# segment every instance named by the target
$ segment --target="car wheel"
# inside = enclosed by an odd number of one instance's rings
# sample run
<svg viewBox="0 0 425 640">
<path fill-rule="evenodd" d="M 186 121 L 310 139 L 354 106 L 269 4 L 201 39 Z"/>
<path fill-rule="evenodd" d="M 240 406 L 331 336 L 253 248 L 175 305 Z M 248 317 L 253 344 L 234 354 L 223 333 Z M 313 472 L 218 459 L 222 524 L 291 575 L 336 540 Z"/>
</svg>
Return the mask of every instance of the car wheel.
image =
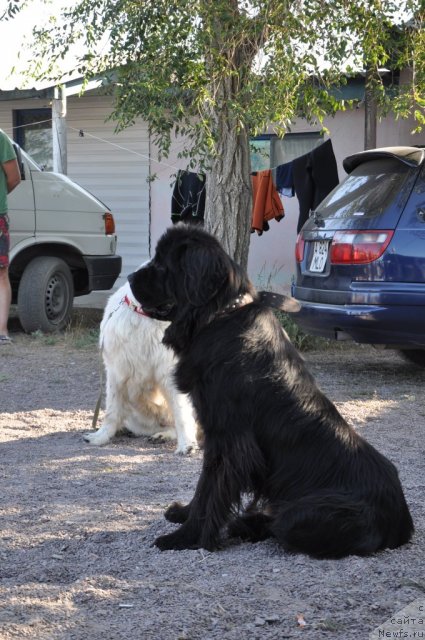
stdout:
<svg viewBox="0 0 425 640">
<path fill-rule="evenodd" d="M 38 330 L 49 333 L 62 330 L 69 321 L 72 309 L 74 290 L 72 275 L 68 266 L 63 260 L 55 257 L 37 257 L 28 264 L 23 274 L 19 285 L 17 302 L 19 319 L 25 332 L 32 332 Z"/>
<path fill-rule="evenodd" d="M 409 350 L 400 350 L 402 357 L 409 362 L 421 367 L 425 368 L 425 349 L 420 349 L 414 350 L 416 349 Z"/>
</svg>

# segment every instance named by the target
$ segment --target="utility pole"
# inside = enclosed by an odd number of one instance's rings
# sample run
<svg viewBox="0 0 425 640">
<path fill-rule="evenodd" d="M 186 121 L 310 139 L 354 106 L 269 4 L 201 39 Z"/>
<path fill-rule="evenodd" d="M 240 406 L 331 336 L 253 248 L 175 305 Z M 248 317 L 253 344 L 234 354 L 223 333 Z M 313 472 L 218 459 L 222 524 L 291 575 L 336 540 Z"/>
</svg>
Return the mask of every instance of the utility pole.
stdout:
<svg viewBox="0 0 425 640">
<path fill-rule="evenodd" d="M 53 153 L 53 171 L 67 175 L 67 145 L 66 122 L 66 96 L 63 86 L 57 86 L 54 91 L 54 97 L 52 101 L 52 131 Z"/>
<path fill-rule="evenodd" d="M 365 85 L 365 96 L 364 100 L 365 110 L 364 150 L 376 148 L 377 144 L 377 103 L 374 88 L 374 76 L 376 72 L 371 69 L 366 70 Z"/>
</svg>

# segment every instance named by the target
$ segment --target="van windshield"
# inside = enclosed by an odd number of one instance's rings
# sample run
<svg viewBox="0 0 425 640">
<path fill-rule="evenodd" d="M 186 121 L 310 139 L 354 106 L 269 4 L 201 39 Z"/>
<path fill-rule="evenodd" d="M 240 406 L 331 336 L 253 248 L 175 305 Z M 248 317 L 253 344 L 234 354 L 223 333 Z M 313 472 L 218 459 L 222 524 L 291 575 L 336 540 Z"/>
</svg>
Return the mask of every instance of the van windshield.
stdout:
<svg viewBox="0 0 425 640">
<path fill-rule="evenodd" d="M 343 219 L 355 217 L 363 219 L 379 216 L 393 204 L 397 204 L 397 207 L 403 208 L 410 193 L 411 185 L 407 177 L 412 174 L 412 169 L 398 160 L 391 158 L 383 158 L 364 163 L 359 166 L 321 202 L 317 209 L 317 213 L 324 218 L 338 218 Z"/>
<path fill-rule="evenodd" d="M 40 171 L 44 171 L 44 168 L 39 165 L 34 159 L 34 158 L 27 153 L 22 149 L 20 149 L 20 151 L 22 155 L 27 161 L 30 165 L 30 167 L 34 169 L 34 168 L 39 170 Z"/>
</svg>

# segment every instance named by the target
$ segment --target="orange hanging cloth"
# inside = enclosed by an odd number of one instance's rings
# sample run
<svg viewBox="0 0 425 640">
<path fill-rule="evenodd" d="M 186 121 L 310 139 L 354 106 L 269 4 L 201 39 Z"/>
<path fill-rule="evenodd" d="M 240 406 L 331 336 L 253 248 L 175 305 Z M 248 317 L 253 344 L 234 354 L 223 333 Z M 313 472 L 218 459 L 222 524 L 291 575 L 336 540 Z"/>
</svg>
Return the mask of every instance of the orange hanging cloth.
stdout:
<svg viewBox="0 0 425 640">
<path fill-rule="evenodd" d="M 272 219 L 281 220 L 284 216 L 284 210 L 282 202 L 273 182 L 271 170 L 265 170 L 251 174 L 252 181 L 253 201 L 251 232 L 256 231 L 258 235 L 262 235 L 263 231 L 268 229 L 268 221 Z"/>
</svg>

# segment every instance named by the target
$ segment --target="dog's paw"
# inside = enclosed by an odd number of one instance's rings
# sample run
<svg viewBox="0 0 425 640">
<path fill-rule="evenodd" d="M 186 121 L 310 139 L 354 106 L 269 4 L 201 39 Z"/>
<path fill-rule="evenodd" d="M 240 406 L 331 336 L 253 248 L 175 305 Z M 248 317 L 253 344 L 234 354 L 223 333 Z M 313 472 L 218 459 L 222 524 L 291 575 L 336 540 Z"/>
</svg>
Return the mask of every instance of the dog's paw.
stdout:
<svg viewBox="0 0 425 640">
<path fill-rule="evenodd" d="M 164 517 L 169 521 L 173 523 L 182 524 L 186 521 L 189 515 L 190 509 L 190 505 L 183 505 L 178 502 L 173 502 L 167 509 L 164 514 Z"/>
<path fill-rule="evenodd" d="M 99 446 L 104 445 L 110 442 L 111 438 L 110 436 L 100 430 L 94 432 L 90 432 L 83 435 L 84 441 L 90 444 Z"/>
<path fill-rule="evenodd" d="M 197 443 L 195 442 L 184 442 L 178 444 L 174 452 L 177 455 L 188 455 L 192 453 L 195 453 L 199 448 Z"/>
<path fill-rule="evenodd" d="M 164 535 L 159 537 L 155 539 L 154 545 L 158 547 L 161 551 L 170 550 L 180 550 L 191 549 L 191 550 L 200 548 L 201 544 L 187 540 L 177 532 L 172 534 Z"/>
<path fill-rule="evenodd" d="M 165 429 L 162 429 L 162 430 L 155 433 L 149 437 L 150 440 L 157 443 L 163 443 L 177 439 L 176 438 L 176 436 L 174 428 L 169 428 Z"/>
</svg>

